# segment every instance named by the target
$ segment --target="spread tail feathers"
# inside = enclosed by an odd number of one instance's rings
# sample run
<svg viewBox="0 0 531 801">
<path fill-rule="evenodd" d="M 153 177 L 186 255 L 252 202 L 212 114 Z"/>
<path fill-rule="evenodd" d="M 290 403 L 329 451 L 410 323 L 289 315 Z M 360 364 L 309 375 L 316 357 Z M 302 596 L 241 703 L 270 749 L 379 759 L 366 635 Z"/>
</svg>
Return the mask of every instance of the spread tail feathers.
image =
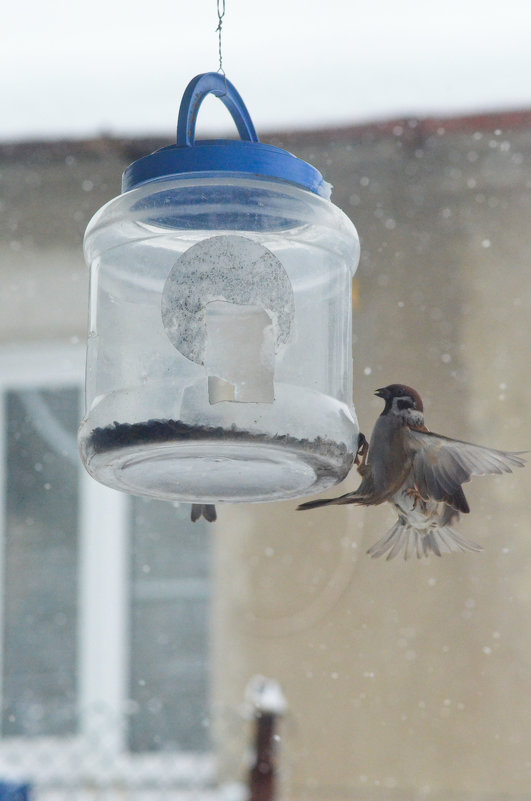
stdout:
<svg viewBox="0 0 531 801">
<path fill-rule="evenodd" d="M 450 525 L 444 525 L 425 530 L 416 529 L 399 519 L 385 536 L 376 542 L 367 552 L 373 559 L 387 554 L 387 560 L 394 558 L 402 552 L 405 560 L 416 553 L 417 558 L 427 557 L 431 552 L 439 556 L 445 553 L 460 551 L 471 551 L 478 552 L 482 550 L 481 546 L 460 536 Z"/>
<path fill-rule="evenodd" d="M 216 521 L 217 517 L 216 509 L 215 505 L 211 504 L 192 504 L 191 513 L 191 521 L 195 522 L 203 516 L 208 522 L 212 522 Z"/>
</svg>

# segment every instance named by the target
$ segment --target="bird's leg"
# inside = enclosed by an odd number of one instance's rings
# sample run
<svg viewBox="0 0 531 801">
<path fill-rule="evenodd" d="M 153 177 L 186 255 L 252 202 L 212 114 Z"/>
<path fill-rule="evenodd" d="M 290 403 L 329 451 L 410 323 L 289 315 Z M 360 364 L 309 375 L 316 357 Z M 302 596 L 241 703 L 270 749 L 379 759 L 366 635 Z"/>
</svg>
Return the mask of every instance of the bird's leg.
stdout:
<svg viewBox="0 0 531 801">
<path fill-rule="evenodd" d="M 358 438 L 358 447 L 355 458 L 355 463 L 357 467 L 358 472 L 363 476 L 366 471 L 366 464 L 368 452 L 369 445 L 365 436 L 360 432 Z"/>
<path fill-rule="evenodd" d="M 405 490 L 405 495 L 414 498 L 413 506 L 413 510 L 415 509 L 419 501 L 423 503 L 423 498 L 417 487 L 412 487 Z"/>
</svg>

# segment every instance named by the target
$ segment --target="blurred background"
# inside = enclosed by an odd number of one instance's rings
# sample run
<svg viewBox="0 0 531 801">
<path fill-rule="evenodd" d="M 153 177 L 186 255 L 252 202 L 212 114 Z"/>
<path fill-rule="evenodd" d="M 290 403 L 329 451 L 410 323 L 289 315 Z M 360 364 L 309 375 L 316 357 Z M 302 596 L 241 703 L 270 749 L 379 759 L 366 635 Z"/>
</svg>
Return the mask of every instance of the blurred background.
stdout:
<svg viewBox="0 0 531 801">
<path fill-rule="evenodd" d="M 297 514 L 294 502 L 220 507 L 217 524 L 189 523 L 189 506 L 135 499 L 97 485 L 81 469 L 75 436 L 83 411 L 84 344 L 87 324 L 88 272 L 82 257 L 82 235 L 94 211 L 119 193 L 121 173 L 131 161 L 173 141 L 179 99 L 193 75 L 219 67 L 216 0 L 182 3 L 12 4 L 4 13 L 0 69 L 0 433 L 1 709 L 0 766 L 0 797 L 26 784 L 36 801 L 78 799 L 206 801 L 352 800 L 371 801 L 524 801 L 531 782 L 531 546 L 529 516 L 529 468 L 510 476 L 480 478 L 466 488 L 473 514 L 460 522 L 460 532 L 483 545 L 484 551 L 418 560 L 372 561 L 364 552 L 394 522 L 392 510 L 340 507 Z M 362 430 L 368 435 L 382 407 L 373 390 L 399 380 L 420 390 L 429 429 L 510 451 L 530 448 L 529 404 L 531 201 L 531 10 L 526 2 L 379 3 L 378 8 L 334 0 L 327 3 L 273 0 L 266 4 L 227 0 L 223 28 L 223 65 L 247 104 L 262 140 L 282 147 L 316 166 L 334 186 L 332 200 L 355 222 L 363 256 L 353 284 L 354 402 Z M 257 721 L 273 715 L 274 788 L 261 796 L 252 781 Z M 207 97 L 197 126 L 205 136 L 235 135 L 223 105 Z M 286 703 L 262 704 L 256 677 L 266 676 Z M 355 488 L 358 474 L 351 474 L 336 494 Z"/>
</svg>

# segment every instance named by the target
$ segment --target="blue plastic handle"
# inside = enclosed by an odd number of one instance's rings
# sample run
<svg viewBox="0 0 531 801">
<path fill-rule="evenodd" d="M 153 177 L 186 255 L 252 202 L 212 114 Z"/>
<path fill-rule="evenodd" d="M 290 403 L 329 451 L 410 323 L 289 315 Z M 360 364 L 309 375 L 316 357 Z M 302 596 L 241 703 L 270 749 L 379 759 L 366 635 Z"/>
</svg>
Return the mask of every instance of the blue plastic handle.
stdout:
<svg viewBox="0 0 531 801">
<path fill-rule="evenodd" d="M 233 84 L 220 73 L 212 72 L 198 75 L 190 81 L 182 97 L 179 111 L 177 131 L 177 146 L 193 146 L 195 142 L 195 130 L 198 112 L 202 102 L 207 95 L 212 93 L 222 101 L 232 116 L 242 140 L 249 141 L 255 143 L 259 141 L 254 125 L 243 101 Z"/>
</svg>

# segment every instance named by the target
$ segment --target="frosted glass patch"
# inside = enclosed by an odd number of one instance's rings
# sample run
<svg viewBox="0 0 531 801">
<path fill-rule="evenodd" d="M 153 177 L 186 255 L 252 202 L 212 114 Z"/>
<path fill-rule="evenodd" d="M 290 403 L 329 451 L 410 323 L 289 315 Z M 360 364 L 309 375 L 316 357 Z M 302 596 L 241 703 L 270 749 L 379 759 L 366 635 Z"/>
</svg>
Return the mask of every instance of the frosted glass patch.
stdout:
<svg viewBox="0 0 531 801">
<path fill-rule="evenodd" d="M 271 251 L 253 240 L 237 235 L 220 235 L 204 240 L 188 249 L 178 260 L 170 272 L 164 286 L 161 305 L 162 321 L 166 332 L 171 342 L 185 357 L 198 364 L 205 365 L 207 345 L 206 309 L 208 304 L 218 300 L 240 306 L 254 306 L 266 313 L 270 321 L 274 354 L 289 340 L 294 314 L 293 290 L 288 276 L 281 262 Z"/>
</svg>

